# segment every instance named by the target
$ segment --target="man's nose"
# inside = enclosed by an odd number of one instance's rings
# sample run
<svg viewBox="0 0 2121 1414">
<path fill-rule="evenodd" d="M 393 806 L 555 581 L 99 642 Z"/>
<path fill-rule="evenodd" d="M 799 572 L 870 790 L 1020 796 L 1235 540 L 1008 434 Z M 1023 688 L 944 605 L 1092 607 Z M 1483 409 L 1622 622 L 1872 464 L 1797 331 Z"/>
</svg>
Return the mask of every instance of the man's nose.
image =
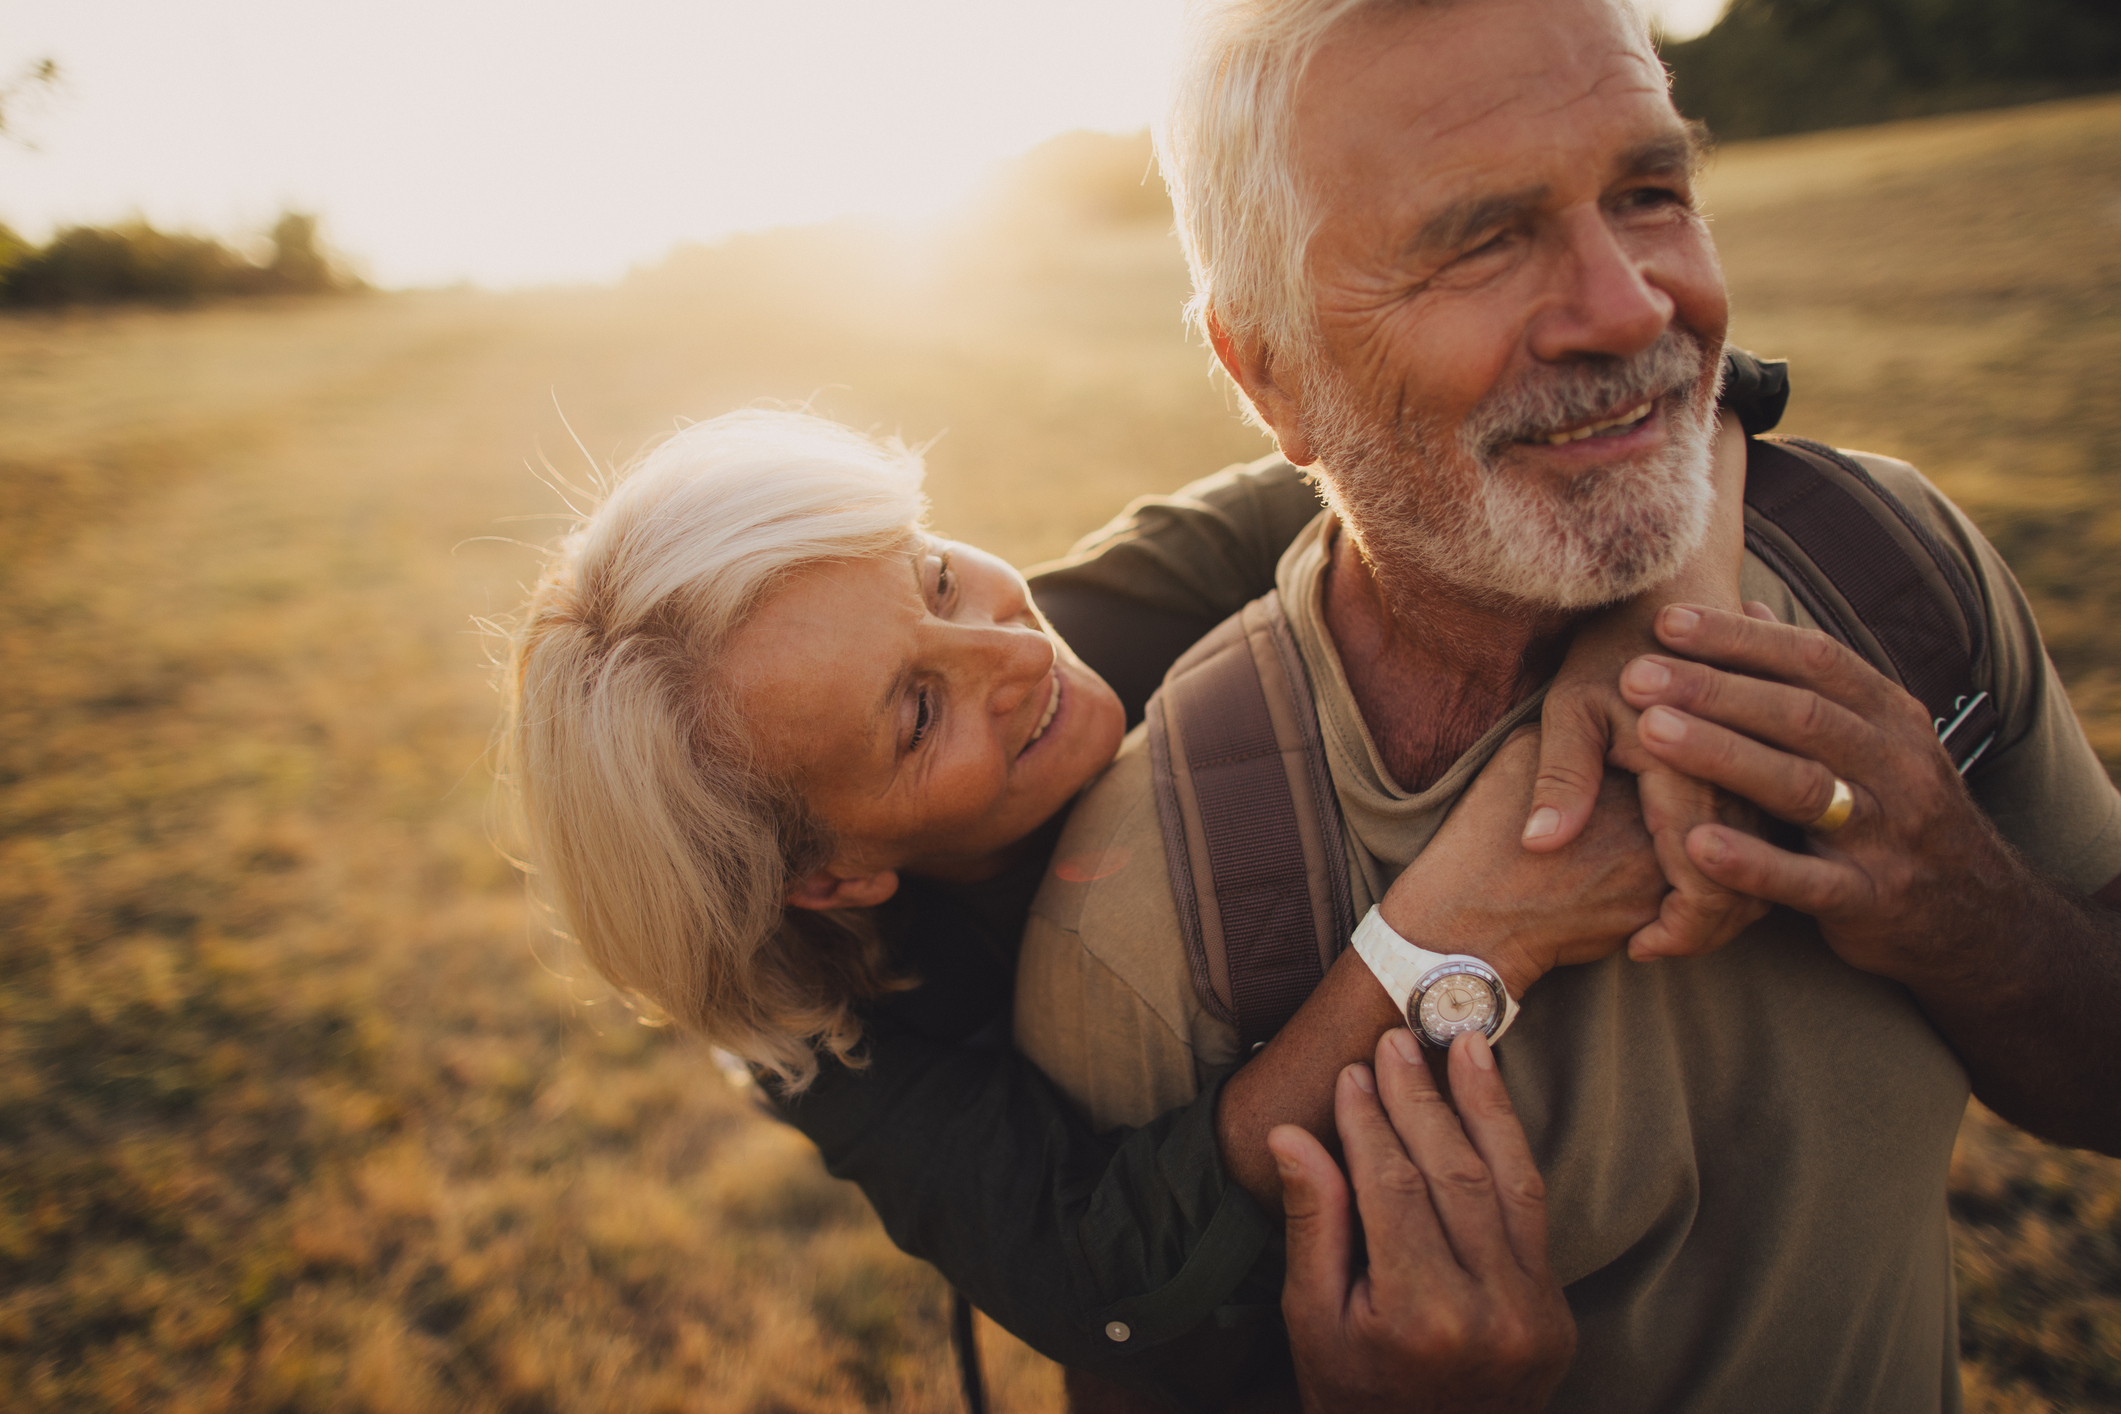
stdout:
<svg viewBox="0 0 2121 1414">
<path fill-rule="evenodd" d="M 1587 203 L 1564 214 L 1561 232 L 1567 244 L 1556 275 L 1561 287 L 1559 300 L 1537 320 L 1532 331 L 1532 353 L 1542 361 L 1557 362 L 1588 354 L 1630 357 L 1652 346 L 1669 326 L 1677 306 L 1672 296 L 1652 282 L 1642 264 L 1630 253 L 1598 206 Z"/>
</svg>

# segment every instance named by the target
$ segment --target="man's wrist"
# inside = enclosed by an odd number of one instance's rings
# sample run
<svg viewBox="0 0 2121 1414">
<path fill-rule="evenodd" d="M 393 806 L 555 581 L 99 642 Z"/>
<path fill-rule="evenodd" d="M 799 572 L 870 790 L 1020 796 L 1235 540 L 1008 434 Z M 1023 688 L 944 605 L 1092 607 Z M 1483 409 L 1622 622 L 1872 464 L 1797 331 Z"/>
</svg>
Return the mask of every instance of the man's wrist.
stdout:
<svg viewBox="0 0 2121 1414">
<path fill-rule="evenodd" d="M 1550 965 L 1528 956 L 1524 949 L 1510 938 L 1480 938 L 1469 931 L 1456 937 L 1446 921 L 1440 919 L 1406 916 L 1392 906 L 1389 898 L 1378 906 L 1380 916 L 1399 936 L 1424 949 L 1443 954 L 1463 954 L 1477 958 L 1495 971 L 1512 998 L 1521 1000 L 1528 989 L 1542 977 Z"/>
</svg>

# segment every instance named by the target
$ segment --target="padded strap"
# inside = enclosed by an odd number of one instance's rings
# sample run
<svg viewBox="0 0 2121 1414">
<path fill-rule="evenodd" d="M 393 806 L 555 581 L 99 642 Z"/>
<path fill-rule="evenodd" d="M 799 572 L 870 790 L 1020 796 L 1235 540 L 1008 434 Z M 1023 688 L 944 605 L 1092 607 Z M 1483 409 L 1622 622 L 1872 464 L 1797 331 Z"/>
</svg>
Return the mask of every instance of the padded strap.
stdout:
<svg viewBox="0 0 2121 1414">
<path fill-rule="evenodd" d="M 1274 1035 L 1316 986 L 1354 929 L 1343 834 L 1308 680 L 1276 595 L 1270 594 L 1233 616 L 1175 664 L 1148 711 L 1149 744 L 1167 860 L 1197 992 L 1210 1011 L 1236 1027 L 1244 1045 L 1253 1046 Z"/>
<path fill-rule="evenodd" d="M 1219 625 L 1174 664 L 1147 710 L 1148 734 L 1163 841 L 1196 992 L 1209 1012 L 1235 1027 L 1247 1048 L 1273 1036 L 1314 989 L 1354 928 L 1340 814 L 1306 673 L 1276 595 L 1270 594 Z M 1982 605 L 1954 559 L 1860 464 L 1817 442 L 1756 437 L 1749 443 L 1746 531 L 1747 546 L 1775 570 L 1824 629 L 1890 675 L 1929 708 L 1940 739 L 1963 775 L 1990 748 L 2000 720 L 1988 690 L 1988 650 Z"/>
<path fill-rule="evenodd" d="M 1777 571 L 1823 629 L 1893 677 L 1929 709 L 1937 733 L 1962 775 L 1972 768 L 1992 743 L 2001 719 L 1986 688 L 1989 672 L 1985 618 L 1980 601 L 1957 563 L 1919 522 L 1857 462 L 1825 445 L 1801 439 L 1755 437 L 1749 443 L 1745 528 L 1748 548 Z"/>
</svg>

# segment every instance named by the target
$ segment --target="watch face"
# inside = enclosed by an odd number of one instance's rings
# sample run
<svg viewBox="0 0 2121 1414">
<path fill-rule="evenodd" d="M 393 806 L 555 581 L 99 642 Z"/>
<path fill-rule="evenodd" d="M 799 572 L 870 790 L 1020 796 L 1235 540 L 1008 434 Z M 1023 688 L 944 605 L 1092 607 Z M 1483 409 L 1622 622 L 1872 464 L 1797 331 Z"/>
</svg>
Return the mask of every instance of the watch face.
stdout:
<svg viewBox="0 0 2121 1414">
<path fill-rule="evenodd" d="M 1426 976 L 1412 1008 L 1415 1027 L 1433 1046 L 1446 1047 L 1462 1032 L 1477 1031 L 1490 1036 L 1500 1027 L 1505 1008 L 1500 982 L 1485 970 L 1462 964 L 1454 964 Z"/>
</svg>

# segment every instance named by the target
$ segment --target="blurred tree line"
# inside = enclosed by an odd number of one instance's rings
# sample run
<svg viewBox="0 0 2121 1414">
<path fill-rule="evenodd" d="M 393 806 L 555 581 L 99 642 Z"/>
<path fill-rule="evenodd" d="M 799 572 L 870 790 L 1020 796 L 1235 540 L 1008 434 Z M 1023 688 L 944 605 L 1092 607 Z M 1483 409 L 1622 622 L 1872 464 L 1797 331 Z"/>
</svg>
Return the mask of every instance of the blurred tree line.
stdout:
<svg viewBox="0 0 2121 1414">
<path fill-rule="evenodd" d="M 142 218 L 110 227 L 75 226 L 60 229 L 42 246 L 33 245 L 0 224 L 0 306 L 50 306 L 136 302 L 184 304 L 215 297 L 352 292 L 366 284 L 328 255 L 319 240 L 316 216 L 286 211 L 269 231 L 269 253 L 256 260 L 211 237 L 161 231 Z"/>
<path fill-rule="evenodd" d="M 1663 45 L 1679 109 L 1725 139 L 1766 136 L 2121 89 L 2121 0 L 1734 0 L 1720 21 L 1701 37 Z"/>
</svg>

